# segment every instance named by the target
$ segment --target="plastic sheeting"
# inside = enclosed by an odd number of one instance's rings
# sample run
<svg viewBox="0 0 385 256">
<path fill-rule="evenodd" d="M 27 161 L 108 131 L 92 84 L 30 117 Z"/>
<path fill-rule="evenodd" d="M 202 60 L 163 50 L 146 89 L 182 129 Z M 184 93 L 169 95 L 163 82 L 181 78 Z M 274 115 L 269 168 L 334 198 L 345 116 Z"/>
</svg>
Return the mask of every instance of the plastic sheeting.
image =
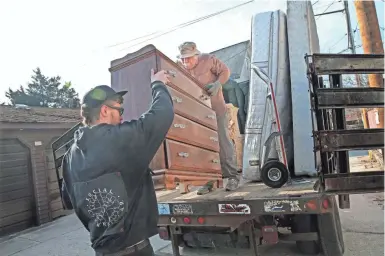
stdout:
<svg viewBox="0 0 385 256">
<path fill-rule="evenodd" d="M 307 75 L 307 69 L 304 57 L 306 54 L 319 53 L 319 42 L 313 10 L 310 1 L 287 1 L 287 25 L 289 49 L 291 85 L 292 103 L 293 132 L 294 146 L 294 162 L 296 175 L 307 175 L 312 176 L 316 175 L 316 168 L 313 150 L 314 145 L 312 135 L 312 115 L 310 111 L 310 98 L 308 90 L 309 86 Z"/>
<path fill-rule="evenodd" d="M 292 166 L 293 158 L 291 98 L 290 92 L 289 67 L 286 22 L 286 16 L 282 11 L 278 10 L 273 12 L 260 13 L 253 16 L 252 21 L 251 57 L 250 58 L 251 65 L 250 72 L 249 101 L 247 115 L 243 156 L 243 178 L 247 180 L 260 181 L 260 166 L 262 158 L 263 145 L 272 131 L 273 111 L 267 99 L 268 89 L 265 74 L 273 84 L 285 147 L 289 168 Z M 275 147 L 278 145 L 272 145 L 268 158 L 279 158 Z M 255 72 L 252 67 L 255 67 L 263 72 Z"/>
</svg>

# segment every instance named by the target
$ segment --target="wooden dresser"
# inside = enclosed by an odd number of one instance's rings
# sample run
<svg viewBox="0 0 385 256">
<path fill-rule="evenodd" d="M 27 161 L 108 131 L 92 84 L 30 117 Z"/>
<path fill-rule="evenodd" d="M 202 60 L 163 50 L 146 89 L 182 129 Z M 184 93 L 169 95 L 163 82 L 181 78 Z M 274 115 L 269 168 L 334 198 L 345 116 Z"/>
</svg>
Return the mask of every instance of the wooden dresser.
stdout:
<svg viewBox="0 0 385 256">
<path fill-rule="evenodd" d="M 152 178 L 157 189 L 174 189 L 178 183 L 199 185 L 214 179 L 219 187 L 222 183 L 222 178 L 219 154 L 219 148 L 216 117 L 215 113 L 211 108 L 210 99 L 202 88 L 198 81 L 158 50 L 152 45 L 147 45 L 141 49 L 122 58 L 112 61 L 110 70 L 112 79 L 111 86 L 116 90 L 127 90 L 128 92 L 124 98 L 124 105 L 125 111 L 123 119 L 128 120 L 136 119 L 149 109 L 151 102 L 150 71 L 152 68 L 156 72 L 160 70 L 169 70 L 175 75 L 170 78 L 170 83 L 167 87 L 173 100 L 175 115 L 173 122 L 164 142 L 151 162 L 150 167 L 156 175 Z"/>
</svg>

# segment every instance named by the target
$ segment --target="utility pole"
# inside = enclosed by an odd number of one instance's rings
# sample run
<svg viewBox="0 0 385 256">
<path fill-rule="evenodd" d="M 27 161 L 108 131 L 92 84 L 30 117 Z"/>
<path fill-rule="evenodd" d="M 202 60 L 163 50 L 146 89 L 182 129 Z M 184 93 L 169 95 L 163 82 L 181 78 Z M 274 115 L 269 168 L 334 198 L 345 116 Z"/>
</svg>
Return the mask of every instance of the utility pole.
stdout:
<svg viewBox="0 0 385 256">
<path fill-rule="evenodd" d="M 371 0 L 361 1 L 356 0 L 354 3 L 358 21 L 362 43 L 363 49 L 365 54 L 384 54 L 384 50 L 379 26 L 378 19 L 375 7 L 375 2 Z M 382 74 L 369 74 L 369 87 L 384 87 Z M 377 111 L 379 117 L 379 121 L 378 128 L 384 128 L 384 108 L 378 108 Z"/>
<path fill-rule="evenodd" d="M 350 48 L 352 53 L 355 54 L 356 54 L 356 49 L 355 44 L 354 37 L 351 24 L 350 14 L 349 10 L 348 1 L 344 0 L 344 8 L 347 25 L 348 39 L 348 48 Z"/>
<path fill-rule="evenodd" d="M 356 54 L 356 48 L 355 44 L 354 35 L 351 24 L 350 14 L 349 10 L 348 1 L 344 0 L 344 8 L 347 26 L 348 42 L 348 48 L 351 49 L 352 54 Z M 361 113 L 363 124 L 365 129 L 369 128 L 367 112 L 365 108 L 361 108 Z M 355 75 L 357 83 L 358 86 L 362 87 L 362 84 L 361 75 L 357 74 Z"/>
</svg>

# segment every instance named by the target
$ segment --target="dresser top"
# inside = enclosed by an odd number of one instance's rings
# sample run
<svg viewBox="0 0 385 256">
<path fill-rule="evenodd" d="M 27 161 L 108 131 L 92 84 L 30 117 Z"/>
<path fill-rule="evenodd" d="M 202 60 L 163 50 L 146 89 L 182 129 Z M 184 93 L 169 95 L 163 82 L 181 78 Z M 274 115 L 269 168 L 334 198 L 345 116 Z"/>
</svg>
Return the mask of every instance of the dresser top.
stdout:
<svg viewBox="0 0 385 256">
<path fill-rule="evenodd" d="M 110 67 L 113 68 L 122 64 L 126 62 L 128 62 L 138 57 L 147 53 L 160 52 L 153 44 L 149 44 L 134 52 L 129 53 L 124 56 L 124 57 L 116 59 L 111 61 L 111 63 Z"/>
<path fill-rule="evenodd" d="M 121 58 L 116 59 L 112 61 L 109 70 L 111 72 L 119 70 L 124 67 L 127 66 L 131 65 L 131 63 L 135 62 L 140 61 L 140 59 L 148 57 L 152 55 L 156 55 L 161 57 L 163 59 L 168 63 L 175 67 L 178 71 L 182 73 L 200 87 L 203 88 L 203 85 L 194 77 L 176 63 L 164 54 L 152 44 L 149 44 L 134 52 L 128 54 Z"/>
</svg>

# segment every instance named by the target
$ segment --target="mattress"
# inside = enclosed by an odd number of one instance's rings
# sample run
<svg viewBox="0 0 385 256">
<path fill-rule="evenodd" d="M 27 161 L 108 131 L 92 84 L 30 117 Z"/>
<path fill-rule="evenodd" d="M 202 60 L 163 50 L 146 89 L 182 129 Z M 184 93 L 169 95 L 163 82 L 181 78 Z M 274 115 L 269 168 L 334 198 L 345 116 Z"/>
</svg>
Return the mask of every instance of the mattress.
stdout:
<svg viewBox="0 0 385 256">
<path fill-rule="evenodd" d="M 247 180 L 260 181 L 260 168 L 262 157 L 263 145 L 269 136 L 273 131 L 272 123 L 274 114 L 269 102 L 267 101 L 268 87 L 268 80 L 272 82 L 276 98 L 278 113 L 280 117 L 281 129 L 283 136 L 286 155 L 289 165 L 289 169 L 292 167 L 293 159 L 292 125 L 291 114 L 291 95 L 289 69 L 288 51 L 286 23 L 286 15 L 282 11 L 278 10 L 273 12 L 258 13 L 252 17 L 251 50 L 251 58 L 250 56 L 251 67 L 256 67 L 250 69 L 249 100 L 245 129 L 245 133 L 243 165 L 243 178 Z M 278 158 L 277 145 L 273 144 L 269 153 L 269 158 Z"/>
<path fill-rule="evenodd" d="M 293 133 L 294 149 L 294 163 L 296 175 L 307 175 L 312 176 L 316 175 L 316 167 L 319 157 L 315 160 L 313 151 L 312 126 L 312 115 L 310 111 L 310 99 L 308 91 L 309 85 L 307 75 L 307 69 L 304 57 L 306 54 L 319 53 L 319 43 L 313 10 L 310 1 L 287 1 L 287 23 L 289 50 L 291 84 L 292 104 Z"/>
</svg>

